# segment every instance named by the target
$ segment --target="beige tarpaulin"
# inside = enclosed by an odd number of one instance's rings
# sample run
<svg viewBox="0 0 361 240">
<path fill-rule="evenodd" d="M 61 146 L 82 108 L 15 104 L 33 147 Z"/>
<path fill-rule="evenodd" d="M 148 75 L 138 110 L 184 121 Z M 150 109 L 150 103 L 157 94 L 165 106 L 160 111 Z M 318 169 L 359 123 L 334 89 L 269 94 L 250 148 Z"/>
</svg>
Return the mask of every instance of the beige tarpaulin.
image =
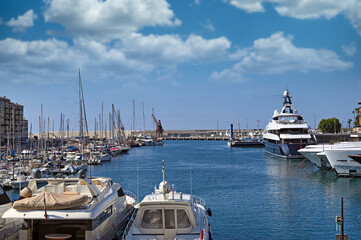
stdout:
<svg viewBox="0 0 361 240">
<path fill-rule="evenodd" d="M 77 207 L 83 204 L 88 201 L 88 196 L 84 195 L 66 195 L 58 194 L 50 192 L 45 192 L 39 195 L 29 198 L 22 199 L 14 202 L 13 207 L 14 209 L 23 210 L 39 210 L 44 209 L 44 195 L 46 202 L 46 210 L 55 210 L 68 209 L 72 208 Z"/>
</svg>

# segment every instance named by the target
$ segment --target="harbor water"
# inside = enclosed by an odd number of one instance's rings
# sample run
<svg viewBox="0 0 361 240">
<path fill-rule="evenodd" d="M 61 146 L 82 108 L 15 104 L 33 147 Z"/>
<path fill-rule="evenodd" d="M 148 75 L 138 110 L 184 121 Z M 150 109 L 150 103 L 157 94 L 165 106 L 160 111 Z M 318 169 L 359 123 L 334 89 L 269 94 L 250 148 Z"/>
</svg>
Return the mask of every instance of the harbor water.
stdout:
<svg viewBox="0 0 361 240">
<path fill-rule="evenodd" d="M 159 184 L 162 180 L 162 160 L 166 161 L 166 179 L 170 184 L 174 184 L 177 191 L 194 194 L 203 198 L 214 214 L 210 217 L 213 239 L 333 239 L 336 232 L 335 216 L 341 213 L 340 198 L 344 198 L 345 233 L 349 235 L 349 239 L 361 239 L 361 211 L 361 179 L 338 178 L 334 172 L 317 170 L 309 161 L 299 160 L 285 160 L 264 154 L 264 148 L 228 148 L 225 141 L 166 141 L 164 146 L 133 148 L 129 152 L 99 166 L 92 166 L 87 174 L 94 176 L 104 176 L 112 178 L 114 182 L 120 183 L 124 189 L 139 195 L 140 201 L 145 195 L 154 191 L 154 186 Z M 18 197 L 18 192 L 9 190 L 9 194 L 13 199 Z"/>
</svg>

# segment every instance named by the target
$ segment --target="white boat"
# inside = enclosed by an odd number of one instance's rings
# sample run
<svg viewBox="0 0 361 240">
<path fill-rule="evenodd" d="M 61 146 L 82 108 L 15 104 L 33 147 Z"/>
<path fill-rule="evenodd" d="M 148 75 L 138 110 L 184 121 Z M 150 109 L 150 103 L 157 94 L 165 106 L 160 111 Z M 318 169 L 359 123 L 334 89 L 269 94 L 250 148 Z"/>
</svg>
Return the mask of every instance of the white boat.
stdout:
<svg viewBox="0 0 361 240">
<path fill-rule="evenodd" d="M 287 89 L 284 93 L 284 98 L 283 107 L 280 113 L 275 109 L 274 114 L 271 120 L 266 127 L 266 132 L 263 136 L 265 143 L 265 152 L 276 156 L 289 159 L 290 158 L 304 158 L 302 154 L 298 153 L 298 150 L 310 144 L 314 144 L 316 141 L 315 136 L 309 133 L 310 126 L 303 120 L 303 116 L 298 113 L 293 107 L 290 94 Z"/>
<path fill-rule="evenodd" d="M 19 231 L 21 227 L 22 224 L 22 220 L 16 219 L 6 219 L 2 218 L 3 213 L 13 206 L 11 201 L 7 195 L 0 186 L 0 239 L 9 240 L 18 239 L 19 237 Z"/>
<path fill-rule="evenodd" d="M 338 148 L 328 149 L 324 151 L 327 157 L 327 158 L 331 165 L 335 170 L 338 175 L 343 176 L 361 176 L 361 164 L 356 161 L 350 157 L 349 156 L 357 155 L 361 155 L 361 147 L 342 147 Z"/>
<path fill-rule="evenodd" d="M 29 182 L 27 177 L 23 175 L 19 175 L 21 176 L 17 176 L 16 179 L 12 180 L 11 179 L 11 184 L 14 189 L 20 189 L 20 190 L 26 187 L 27 186 Z"/>
<path fill-rule="evenodd" d="M 124 232 L 122 239 L 129 240 L 152 239 L 160 239 L 164 240 L 173 239 L 211 239 L 211 228 L 208 220 L 208 216 L 211 216 L 211 211 L 207 208 L 204 200 L 189 194 L 184 194 L 181 192 L 176 192 L 173 185 L 171 190 L 169 183 L 165 181 L 164 160 L 163 163 L 163 180 L 159 185 L 159 189 L 155 188 L 155 192 L 146 196 L 136 207 L 136 209 Z"/>
<path fill-rule="evenodd" d="M 319 168 L 331 168 L 331 166 L 327 159 L 327 157 L 323 157 L 326 155 L 324 153 L 323 155 L 325 149 L 329 149 L 330 147 L 330 145 L 320 144 L 318 145 L 310 145 L 298 150 L 299 154 L 300 153 L 304 156 L 311 162 Z"/>
<path fill-rule="evenodd" d="M 121 187 L 118 183 L 113 183 L 111 179 L 103 177 L 91 178 L 87 178 L 83 175 L 79 173 L 80 178 L 60 178 L 34 179 L 30 181 L 28 187 L 31 191 L 31 197 L 15 201 L 12 208 L 4 213 L 3 219 L 23 219 L 25 223 L 20 231 L 20 239 L 44 239 L 54 234 L 58 234 L 75 239 L 82 239 L 86 240 L 95 239 L 112 239 L 123 230 L 134 209 L 135 199 L 125 195 Z"/>
</svg>

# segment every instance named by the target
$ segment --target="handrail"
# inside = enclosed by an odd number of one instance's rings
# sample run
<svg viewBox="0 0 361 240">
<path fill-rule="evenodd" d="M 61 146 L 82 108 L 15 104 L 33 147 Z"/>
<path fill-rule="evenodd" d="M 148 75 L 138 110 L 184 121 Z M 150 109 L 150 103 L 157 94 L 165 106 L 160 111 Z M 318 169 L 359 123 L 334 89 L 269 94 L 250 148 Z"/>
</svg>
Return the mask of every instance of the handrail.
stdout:
<svg viewBox="0 0 361 240">
<path fill-rule="evenodd" d="M 124 240 L 127 236 L 133 223 L 135 220 L 137 213 L 137 211 L 139 210 L 135 209 L 126 226 L 124 230 L 123 237 L 122 235 L 122 240 Z"/>
<path fill-rule="evenodd" d="M 199 204 L 205 208 L 206 208 L 206 204 L 205 200 L 200 197 L 192 195 L 194 196 L 192 196 L 193 198 L 193 204 Z"/>
<path fill-rule="evenodd" d="M 124 194 L 129 196 L 135 199 L 136 201 L 137 199 L 136 193 L 135 195 L 134 193 L 127 190 L 123 190 Z"/>
</svg>

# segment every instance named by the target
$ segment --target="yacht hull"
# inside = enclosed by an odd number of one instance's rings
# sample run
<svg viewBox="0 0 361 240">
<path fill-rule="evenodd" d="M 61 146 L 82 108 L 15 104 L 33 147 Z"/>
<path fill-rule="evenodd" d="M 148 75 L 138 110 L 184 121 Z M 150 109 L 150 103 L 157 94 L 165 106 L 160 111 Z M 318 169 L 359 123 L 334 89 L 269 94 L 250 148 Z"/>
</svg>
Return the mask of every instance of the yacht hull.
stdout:
<svg viewBox="0 0 361 240">
<path fill-rule="evenodd" d="M 299 148 L 300 150 L 300 145 L 298 144 L 277 144 L 271 143 L 267 140 L 266 139 L 265 146 L 265 153 L 282 158 L 289 159 L 301 159 L 305 158 L 303 155 L 298 153 Z"/>
</svg>

